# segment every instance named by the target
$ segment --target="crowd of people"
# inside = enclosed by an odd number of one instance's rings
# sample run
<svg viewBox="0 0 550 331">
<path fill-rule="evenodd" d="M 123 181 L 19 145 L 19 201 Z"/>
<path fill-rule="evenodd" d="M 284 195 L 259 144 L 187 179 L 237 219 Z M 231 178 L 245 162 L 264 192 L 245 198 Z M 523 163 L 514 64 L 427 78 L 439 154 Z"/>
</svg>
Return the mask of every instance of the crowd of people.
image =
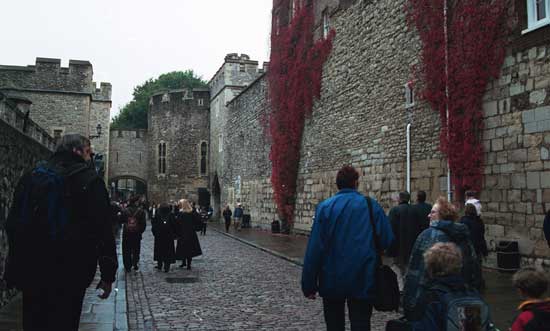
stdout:
<svg viewBox="0 0 550 331">
<path fill-rule="evenodd" d="M 488 253 L 482 218 L 482 207 L 474 192 L 466 192 L 464 215 L 460 220 L 457 208 L 443 197 L 438 198 L 432 206 L 426 202 L 426 192 L 418 192 L 416 205 L 410 205 L 410 193 L 399 193 L 399 205 L 391 209 L 388 216 L 377 201 L 358 192 L 359 174 L 352 166 L 344 166 L 337 173 L 336 182 L 339 192 L 318 204 L 303 264 L 302 292 L 309 299 L 315 299 L 318 293 L 323 299 L 323 312 L 328 331 L 345 329 L 345 307 L 347 303 L 352 330 L 369 330 L 373 308 L 384 311 L 399 309 L 381 299 L 394 293 L 379 290 L 395 288 L 405 317 L 387 322 L 387 330 L 453 330 L 474 331 L 496 330 L 491 320 L 490 307 L 479 294 L 484 286 L 481 270 L 481 261 Z M 21 178 L 17 185 L 5 226 L 8 238 L 9 249 L 4 276 L 7 286 L 21 289 L 23 301 L 23 326 L 25 330 L 78 330 L 85 290 L 93 281 L 98 264 L 101 275 L 97 287 L 99 298 L 106 299 L 110 295 L 118 266 L 114 234 L 122 230 L 123 265 L 127 272 L 139 269 L 142 234 L 146 231 L 149 216 L 154 237 L 154 259 L 157 269 L 169 272 L 171 264 L 181 260 L 181 267 L 191 268 L 193 258 L 202 254 L 197 232 L 206 235 L 208 219 L 212 216 L 212 208 L 197 208 L 186 198 L 176 202 L 147 205 L 143 199 L 134 196 L 125 202 L 109 204 L 108 194 L 103 181 L 90 164 L 92 153 L 89 138 L 75 134 L 62 137 L 52 158 L 42 162 Z M 550 329 L 550 299 L 544 298 L 548 288 L 548 277 L 543 271 L 530 267 L 519 270 L 513 277 L 513 285 L 524 299 L 510 331 L 537 331 Z M 243 217 L 243 206 L 238 203 L 233 213 L 227 205 L 222 212 L 227 232 L 233 219 L 235 230 L 240 231 Z M 394 260 L 394 269 L 398 275 L 388 273 L 382 263 L 382 251 Z M 543 221 L 544 233 L 550 247 L 550 210 Z"/>
<path fill-rule="evenodd" d="M 404 192 L 399 193 L 399 205 L 391 209 L 388 216 L 375 200 L 358 192 L 359 174 L 351 165 L 339 169 L 336 179 L 337 193 L 317 206 L 313 224 L 304 260 L 302 279 L 302 291 L 306 298 L 315 299 L 317 292 L 323 299 L 324 316 L 328 331 L 345 329 L 345 304 L 348 306 L 351 330 L 370 330 L 370 321 L 373 309 L 402 311 L 404 315 L 401 319 L 388 321 L 385 330 L 497 330 L 492 321 L 489 307 L 480 294 L 485 285 L 482 277 L 481 262 L 488 253 L 483 222 L 481 218 L 481 204 L 473 191 L 465 192 L 464 216 L 459 220 L 458 208 L 440 196 L 432 206 L 426 203 L 426 192 L 418 191 L 416 205 L 410 205 L 410 193 Z M 519 307 L 520 313 L 511 327 L 511 331 L 549 330 L 550 316 L 550 299 L 543 298 L 548 286 L 548 279 L 544 272 L 535 268 L 526 268 L 517 272 L 513 279 L 514 285 L 525 300 Z M 379 249 L 384 250 L 386 256 L 394 258 L 394 276 L 384 278 L 382 258 L 378 253 Z M 396 291 L 396 305 L 389 308 L 381 303 L 384 296 L 392 295 L 391 291 L 384 293 L 380 288 L 391 289 L 392 277 L 400 291 Z M 550 217 L 547 213 L 545 221 L 545 231 L 550 245 Z"/>
</svg>

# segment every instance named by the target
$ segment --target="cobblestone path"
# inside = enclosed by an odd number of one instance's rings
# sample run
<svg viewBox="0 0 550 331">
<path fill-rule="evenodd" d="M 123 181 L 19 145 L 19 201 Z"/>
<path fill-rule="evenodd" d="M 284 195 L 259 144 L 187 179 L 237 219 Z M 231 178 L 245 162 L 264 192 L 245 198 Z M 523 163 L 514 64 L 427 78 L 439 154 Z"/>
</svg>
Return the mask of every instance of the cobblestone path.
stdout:
<svg viewBox="0 0 550 331">
<path fill-rule="evenodd" d="M 128 314 L 130 330 L 325 330 L 321 300 L 310 301 L 304 298 L 300 289 L 301 268 L 291 263 L 212 231 L 205 236 L 199 236 L 203 251 L 203 256 L 193 260 L 193 269 L 189 271 L 173 265 L 169 273 L 161 272 L 154 268 L 152 252 L 153 241 L 151 233 L 147 231 L 142 242 L 140 270 L 129 273 L 127 277 Z M 385 321 L 395 316 L 375 312 L 373 316 L 372 330 L 384 330 Z M 169 283 L 166 278 L 195 278 L 199 282 L 191 283 Z"/>
</svg>

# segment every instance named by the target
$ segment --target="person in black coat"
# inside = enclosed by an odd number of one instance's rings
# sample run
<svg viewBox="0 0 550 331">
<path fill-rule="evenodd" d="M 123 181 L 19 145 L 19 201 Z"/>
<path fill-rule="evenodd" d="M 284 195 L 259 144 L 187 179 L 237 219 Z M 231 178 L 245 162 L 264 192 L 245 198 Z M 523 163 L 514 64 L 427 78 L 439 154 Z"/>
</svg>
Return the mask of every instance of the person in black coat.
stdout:
<svg viewBox="0 0 550 331">
<path fill-rule="evenodd" d="M 222 214 L 224 218 L 225 224 L 225 228 L 226 232 L 229 232 L 229 229 L 231 224 L 231 220 L 232 212 L 228 204 L 224 209 Z"/>
<path fill-rule="evenodd" d="M 488 250 L 485 238 L 485 230 L 484 223 L 478 215 L 475 205 L 471 204 L 466 204 L 465 211 L 465 215 L 460 219 L 460 223 L 462 223 L 467 226 L 470 233 L 470 237 L 474 247 L 477 256 L 479 261 L 481 262 L 481 258 L 483 255 L 485 258 L 488 254 Z"/>
<path fill-rule="evenodd" d="M 136 270 L 139 270 L 139 265 L 141 246 L 142 235 L 146 228 L 146 215 L 144 210 L 138 206 L 139 197 L 136 196 L 130 199 L 128 207 L 123 211 L 124 223 L 122 239 L 123 263 L 126 271 L 130 272 L 132 267 Z"/>
<path fill-rule="evenodd" d="M 22 291 L 22 306 L 23 329 L 28 330 L 78 330 L 82 306 L 86 288 L 92 283 L 99 263 L 101 279 L 97 287 L 103 290 L 102 299 L 109 297 L 118 267 L 115 240 L 112 230 L 112 217 L 107 191 L 103 180 L 90 165 L 92 151 L 89 139 L 79 134 L 68 134 L 61 139 L 54 154 L 49 161 L 41 163 L 39 168 L 54 170 L 65 182 L 67 225 L 54 239 L 43 232 L 41 226 L 33 226 L 34 236 L 29 236 L 22 224 L 32 223 L 36 225 L 42 209 L 37 205 L 32 205 L 34 183 L 34 179 L 40 172 L 28 172 L 19 182 L 16 188 L 13 202 L 5 225 L 9 244 L 9 250 L 4 277 L 9 287 L 14 286 Z M 47 192 L 45 199 L 53 197 Z"/>
<path fill-rule="evenodd" d="M 154 260 L 158 262 L 157 269 L 161 270 L 164 265 L 164 271 L 168 272 L 172 263 L 175 263 L 175 252 L 174 243 L 176 227 L 175 224 L 175 217 L 170 211 L 170 205 L 163 203 L 155 214 L 155 216 L 152 220 L 152 232 L 154 236 Z"/>
<path fill-rule="evenodd" d="M 543 224 L 543 229 L 545 237 L 549 247 L 550 247 L 550 207 L 546 212 L 546 213 Z"/>
<path fill-rule="evenodd" d="M 413 207 L 417 218 L 421 225 L 422 230 L 427 229 L 429 226 L 430 221 L 428 216 L 432 209 L 432 205 L 426 202 L 426 191 L 417 191 L 417 203 Z"/>
<path fill-rule="evenodd" d="M 193 226 L 197 221 L 198 214 L 194 212 L 192 207 L 188 200 L 183 199 L 179 201 L 180 212 L 176 216 L 176 224 L 180 238 L 178 239 L 178 243 L 176 251 L 176 258 L 183 261 L 181 267 L 187 265 L 187 269 L 190 270 L 191 266 L 192 258 L 203 254 L 202 252 L 198 237 Z"/>
</svg>

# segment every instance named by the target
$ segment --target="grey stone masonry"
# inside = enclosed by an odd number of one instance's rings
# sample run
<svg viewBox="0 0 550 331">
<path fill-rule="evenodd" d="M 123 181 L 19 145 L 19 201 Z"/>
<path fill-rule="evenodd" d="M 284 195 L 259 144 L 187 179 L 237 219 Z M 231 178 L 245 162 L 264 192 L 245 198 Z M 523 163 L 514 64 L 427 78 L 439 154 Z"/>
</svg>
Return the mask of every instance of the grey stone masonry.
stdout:
<svg viewBox="0 0 550 331">
<path fill-rule="evenodd" d="M 148 196 L 150 201 L 163 202 L 176 201 L 185 197 L 197 202 L 199 188 L 208 189 L 208 161 L 203 173 L 200 172 L 201 154 L 201 144 L 206 143 L 206 153 L 208 153 L 209 113 L 210 95 L 208 89 L 196 89 L 190 90 L 177 90 L 156 94 L 151 98 L 148 116 L 149 143 L 148 158 Z M 166 172 L 162 172 L 159 166 L 162 158 L 166 160 Z M 161 157 L 160 148 L 161 144 L 166 145 L 166 155 Z"/>
<path fill-rule="evenodd" d="M 9 98 L 0 92 L 0 280 L 3 277 L 8 246 L 5 230 L 5 224 L 10 206 L 11 206 L 15 187 L 18 181 L 25 171 L 29 170 L 35 165 L 37 161 L 49 158 L 53 148 L 53 139 L 44 130 L 31 120 L 25 118 L 21 108 L 26 106 L 27 101 L 19 99 Z M 4 282 L 0 282 L 0 306 L 4 305 L 16 293 L 12 290 L 6 289 Z"/>
<path fill-rule="evenodd" d="M 413 68 L 419 65 L 421 45 L 416 32 L 408 27 L 403 9 L 404 1 L 346 1 L 345 7 L 331 0 L 320 2 L 330 14 L 330 26 L 336 31 L 331 54 L 323 68 L 321 96 L 315 104 L 311 117 L 307 119 L 301 145 L 300 167 L 297 185 L 295 230 L 309 232 L 316 205 L 336 192 L 335 177 L 337 171 L 343 164 L 351 164 L 361 171 L 359 190 L 377 199 L 387 211 L 393 206 L 398 193 L 407 188 L 406 149 L 406 126 L 411 123 L 411 163 L 410 184 L 413 197 L 418 190 L 426 190 L 429 202 L 446 193 L 446 160 L 439 150 L 440 115 L 417 97 L 411 108 L 405 104 L 404 84 L 416 78 Z M 499 77 L 488 84 L 482 107 L 485 128 L 481 134 L 484 151 L 483 188 L 480 194 L 488 241 L 517 240 L 523 255 L 533 257 L 549 256 L 550 252 L 541 232 L 544 210 L 550 208 L 550 63 L 548 59 L 550 44 L 542 44 L 524 49 L 509 48 Z M 264 143 L 259 134 L 265 128 L 258 124 L 258 114 L 269 111 L 266 100 L 262 101 L 259 88 L 250 86 L 227 108 L 231 118 L 224 119 L 220 125 L 226 129 L 211 134 L 211 139 L 223 136 L 221 150 L 228 151 L 211 170 L 217 172 L 222 169 L 221 201 L 242 201 L 256 215 L 252 224 L 266 227 L 277 216 L 269 180 L 269 170 L 262 170 L 269 162 L 266 142 L 265 151 L 258 147 Z M 520 33 L 512 38 L 526 38 Z M 242 128 L 255 128 L 256 133 Z"/>
<path fill-rule="evenodd" d="M 147 182 L 147 172 L 149 152 L 149 143 L 147 130 L 138 129 L 136 130 L 115 130 L 110 130 L 110 136 L 109 140 L 111 145 L 109 163 L 109 180 L 112 181 L 122 177 L 131 178 L 136 178 L 144 182 Z"/>
</svg>

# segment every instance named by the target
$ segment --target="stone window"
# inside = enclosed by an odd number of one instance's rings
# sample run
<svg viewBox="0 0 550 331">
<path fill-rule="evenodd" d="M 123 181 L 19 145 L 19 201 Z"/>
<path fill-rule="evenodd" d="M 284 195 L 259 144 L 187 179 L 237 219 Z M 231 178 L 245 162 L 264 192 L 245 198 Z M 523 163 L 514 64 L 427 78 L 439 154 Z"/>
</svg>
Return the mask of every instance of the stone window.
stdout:
<svg viewBox="0 0 550 331">
<path fill-rule="evenodd" d="M 160 142 L 158 146 L 158 170 L 159 174 L 166 174 L 166 143 L 164 142 Z"/>
<path fill-rule="evenodd" d="M 140 131 L 138 130 L 136 130 L 136 138 L 140 138 Z"/>
<path fill-rule="evenodd" d="M 239 66 L 239 71 L 241 72 L 245 72 L 246 70 L 246 64 L 242 63 L 240 63 Z"/>
<path fill-rule="evenodd" d="M 57 145 L 57 144 L 63 135 L 63 129 L 53 129 L 53 136 L 55 144 Z"/>
<path fill-rule="evenodd" d="M 193 94 L 191 90 L 186 90 L 184 91 L 183 100 L 189 100 L 193 99 Z"/>
<path fill-rule="evenodd" d="M 164 93 L 166 94 L 163 94 L 161 102 L 170 102 L 170 97 L 168 93 Z"/>
<path fill-rule="evenodd" d="M 413 107 L 415 103 L 414 94 L 414 90 L 411 82 L 409 82 L 404 85 L 405 95 L 405 107 L 408 108 Z"/>
<path fill-rule="evenodd" d="M 327 7 L 324 11 L 323 9 L 322 16 L 323 38 L 327 38 L 330 31 L 330 20 L 328 10 L 328 8 Z"/>
<path fill-rule="evenodd" d="M 539 28 L 550 24 L 550 0 L 527 0 L 527 8 L 528 28 L 521 33 L 526 33 Z"/>
<path fill-rule="evenodd" d="M 223 135 L 221 134 L 219 134 L 219 152 L 223 152 Z"/>
<path fill-rule="evenodd" d="M 118 138 L 122 138 L 123 136 L 123 132 L 120 130 L 118 130 Z"/>
<path fill-rule="evenodd" d="M 142 154 L 143 153 L 139 152 L 139 163 L 143 162 L 142 161 Z"/>
<path fill-rule="evenodd" d="M 198 104 L 198 106 L 203 106 L 204 104 L 204 99 L 200 98 L 199 98 L 197 102 Z"/>
<path fill-rule="evenodd" d="M 207 171 L 207 161 L 208 151 L 208 147 L 206 142 L 202 142 L 200 146 L 200 175 L 206 175 Z"/>
</svg>

